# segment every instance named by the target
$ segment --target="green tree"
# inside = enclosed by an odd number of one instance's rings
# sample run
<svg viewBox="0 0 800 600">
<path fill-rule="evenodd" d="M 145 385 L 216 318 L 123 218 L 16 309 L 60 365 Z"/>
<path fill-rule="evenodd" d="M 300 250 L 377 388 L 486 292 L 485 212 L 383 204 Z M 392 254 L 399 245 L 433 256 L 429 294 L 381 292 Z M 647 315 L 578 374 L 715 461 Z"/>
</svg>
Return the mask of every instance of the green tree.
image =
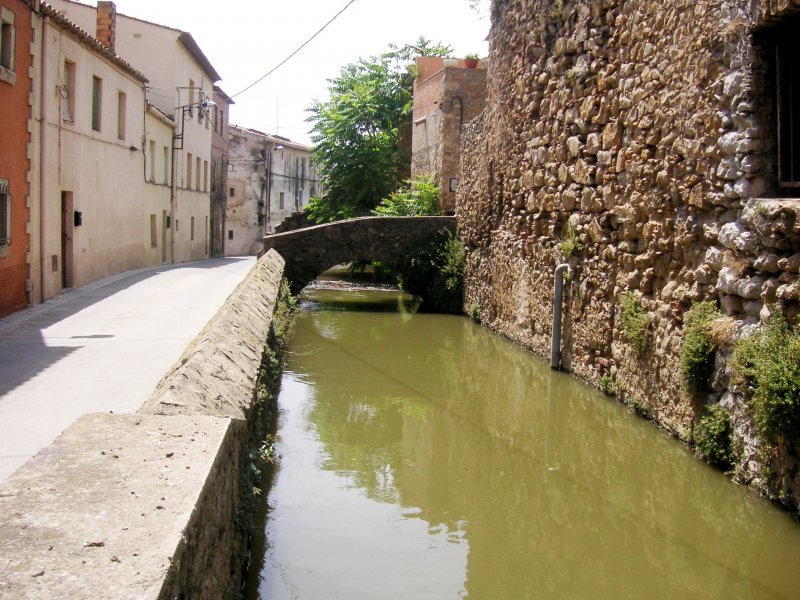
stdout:
<svg viewBox="0 0 800 600">
<path fill-rule="evenodd" d="M 399 128 L 410 120 L 414 71 L 412 67 L 414 55 L 446 55 L 450 48 L 421 38 L 414 46 L 390 46 L 390 52 L 346 65 L 335 79 L 329 80 L 330 99 L 325 102 L 315 101 L 309 109 L 312 128 L 313 156 L 323 183 L 326 195 L 312 200 L 309 210 L 311 218 L 319 223 L 366 214 L 397 188 L 409 158 L 398 153 Z"/>
</svg>

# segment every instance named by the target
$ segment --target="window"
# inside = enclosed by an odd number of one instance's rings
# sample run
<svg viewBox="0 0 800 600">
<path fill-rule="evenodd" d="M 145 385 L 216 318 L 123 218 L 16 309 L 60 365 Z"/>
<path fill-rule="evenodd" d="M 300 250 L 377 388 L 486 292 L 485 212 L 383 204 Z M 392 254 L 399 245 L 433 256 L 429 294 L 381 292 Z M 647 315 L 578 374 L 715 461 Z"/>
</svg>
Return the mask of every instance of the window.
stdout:
<svg viewBox="0 0 800 600">
<path fill-rule="evenodd" d="M 169 173 L 170 161 L 169 150 L 167 146 L 163 146 L 163 183 L 168 185 L 169 181 Z"/>
<path fill-rule="evenodd" d="M 12 11 L 5 7 L 0 7 L 0 80 L 13 84 L 15 83 L 15 15 Z"/>
<path fill-rule="evenodd" d="M 190 226 L 190 240 L 194 242 L 195 236 L 195 217 L 193 216 L 191 217 Z"/>
<path fill-rule="evenodd" d="M 96 131 L 101 131 L 101 115 L 102 93 L 102 80 L 95 76 L 93 76 L 92 85 L 92 129 Z"/>
<path fill-rule="evenodd" d="M 195 186 L 194 190 L 200 191 L 201 187 L 201 181 L 200 183 L 201 175 L 201 158 L 196 156 Z"/>
<path fill-rule="evenodd" d="M 233 230 L 228 230 L 228 240 L 233 240 L 234 236 L 234 234 Z"/>
<path fill-rule="evenodd" d="M 158 245 L 157 240 L 157 223 L 155 214 L 150 214 L 150 244 L 151 248 L 157 248 Z"/>
<path fill-rule="evenodd" d="M 155 173 L 156 169 L 155 164 L 156 144 L 154 140 L 150 140 L 149 143 L 149 181 L 154 182 L 155 180 Z"/>
<path fill-rule="evenodd" d="M 224 112 L 221 108 L 219 112 L 220 113 L 219 126 L 219 132 L 220 134 L 224 134 L 223 127 L 224 129 Z"/>
<path fill-rule="evenodd" d="M 279 197 L 279 209 L 284 209 L 285 199 L 285 194 L 284 192 L 280 192 Z"/>
<path fill-rule="evenodd" d="M 61 88 L 62 104 L 62 120 L 69 123 L 75 123 L 75 72 L 76 70 L 75 63 L 68 60 L 64 60 L 63 87 Z"/>
<path fill-rule="evenodd" d="M 195 85 L 193 80 L 189 78 L 189 103 L 188 101 L 189 106 L 188 111 L 190 116 L 193 115 L 194 106 L 192 106 L 196 103 L 195 92 Z"/>
<path fill-rule="evenodd" d="M 229 197 L 231 197 L 231 198 L 235 196 L 235 189 L 232 187 L 230 187 L 229 190 Z"/>
<path fill-rule="evenodd" d="M 0 246 L 6 246 L 11 244 L 11 197 L 9 191 L 9 184 L 7 179 L 0 179 Z"/>
<path fill-rule="evenodd" d="M 777 84 L 777 118 L 778 166 L 779 186 L 784 187 L 800 187 L 800 79 L 800 65 L 797 60 L 800 49 L 800 42 L 794 29 L 786 28 L 776 36 L 775 49 Z"/>
<path fill-rule="evenodd" d="M 126 93 L 120 91 L 118 94 L 118 111 L 117 115 L 118 119 L 117 128 L 117 135 L 118 139 L 123 140 L 125 139 L 126 129 Z M 155 152 L 153 152 L 153 158 L 155 158 Z M 152 179 L 155 179 L 154 174 Z"/>
<path fill-rule="evenodd" d="M 192 177 L 192 172 L 193 158 L 191 153 L 187 153 L 186 173 L 185 188 L 187 189 L 191 189 Z"/>
<path fill-rule="evenodd" d="M 206 192 L 208 191 L 208 161 L 203 161 L 203 191 Z"/>
<path fill-rule="evenodd" d="M 219 118 L 219 110 L 216 104 L 213 108 L 213 122 L 214 130 L 215 132 L 219 132 L 218 128 Z"/>
</svg>

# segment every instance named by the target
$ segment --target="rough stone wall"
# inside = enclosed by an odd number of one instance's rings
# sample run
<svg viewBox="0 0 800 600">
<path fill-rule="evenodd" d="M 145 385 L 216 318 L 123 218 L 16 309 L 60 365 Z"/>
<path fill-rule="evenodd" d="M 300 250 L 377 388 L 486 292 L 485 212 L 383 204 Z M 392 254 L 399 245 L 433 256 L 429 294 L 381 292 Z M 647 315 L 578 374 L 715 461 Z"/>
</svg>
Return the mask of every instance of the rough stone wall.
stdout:
<svg viewBox="0 0 800 600">
<path fill-rule="evenodd" d="M 736 330 L 717 355 L 724 359 L 741 330 L 765 317 L 774 302 L 790 317 L 798 315 L 799 201 L 777 197 L 774 67 L 771 63 L 770 26 L 790 18 L 791 2 L 696 0 L 493 0 L 487 109 L 464 133 L 457 212 L 460 230 L 468 249 L 465 310 L 479 312 L 483 323 L 545 356 L 549 351 L 554 266 L 569 262 L 571 275 L 564 306 L 562 365 L 590 382 L 611 375 L 628 400 L 644 406 L 658 423 L 687 441 L 705 403 L 722 402 L 732 413 L 738 453 L 737 476 L 791 506 L 797 506 L 800 490 L 796 458 L 786 454 L 771 466 L 774 478 L 761 477 L 759 445 L 742 398 L 733 392 L 724 360 L 719 360 L 711 394 L 700 402 L 691 401 L 679 378 L 678 358 L 683 337 L 683 315 L 696 300 L 717 299 L 724 314 L 736 320 Z M 629 291 L 651 318 L 646 351 L 638 353 L 622 331 L 619 301 Z"/>
</svg>

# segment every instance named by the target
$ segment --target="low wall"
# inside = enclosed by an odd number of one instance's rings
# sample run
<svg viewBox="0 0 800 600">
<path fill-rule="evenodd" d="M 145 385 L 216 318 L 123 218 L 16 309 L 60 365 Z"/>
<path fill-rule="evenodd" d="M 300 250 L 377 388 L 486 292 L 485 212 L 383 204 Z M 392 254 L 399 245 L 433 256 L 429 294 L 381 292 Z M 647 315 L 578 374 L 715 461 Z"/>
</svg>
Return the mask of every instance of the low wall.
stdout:
<svg viewBox="0 0 800 600">
<path fill-rule="evenodd" d="M 80 418 L 51 445 L 38 453 L 0 487 L 0 598 L 235 598 L 240 585 L 242 540 L 237 524 L 243 471 L 250 444 L 259 370 L 272 323 L 283 271 L 283 259 L 274 251 L 263 256 L 169 372 L 136 415 L 92 414 Z"/>
</svg>

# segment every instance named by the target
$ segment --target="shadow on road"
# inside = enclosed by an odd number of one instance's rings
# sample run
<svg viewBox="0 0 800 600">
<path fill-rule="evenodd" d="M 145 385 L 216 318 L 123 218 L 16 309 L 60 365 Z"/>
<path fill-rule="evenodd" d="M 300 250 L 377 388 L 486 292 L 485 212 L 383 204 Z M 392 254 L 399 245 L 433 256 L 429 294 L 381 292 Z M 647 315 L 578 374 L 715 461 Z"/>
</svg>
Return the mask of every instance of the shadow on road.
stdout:
<svg viewBox="0 0 800 600">
<path fill-rule="evenodd" d="M 112 276 L 77 289 L 65 291 L 62 295 L 35 307 L 0 320 L 0 398 L 82 347 L 73 343 L 67 346 L 47 345 L 41 332 L 91 306 L 154 276 L 176 269 L 217 269 L 249 259 L 249 257 L 226 257 L 217 259 L 137 270 Z M 86 335 L 70 336 L 74 341 L 114 337 L 107 334 L 88 331 Z M 25 360 L 20 360 L 19 353 L 25 355 Z M 58 390 L 54 389 L 53 394 L 57 396 Z"/>
</svg>

